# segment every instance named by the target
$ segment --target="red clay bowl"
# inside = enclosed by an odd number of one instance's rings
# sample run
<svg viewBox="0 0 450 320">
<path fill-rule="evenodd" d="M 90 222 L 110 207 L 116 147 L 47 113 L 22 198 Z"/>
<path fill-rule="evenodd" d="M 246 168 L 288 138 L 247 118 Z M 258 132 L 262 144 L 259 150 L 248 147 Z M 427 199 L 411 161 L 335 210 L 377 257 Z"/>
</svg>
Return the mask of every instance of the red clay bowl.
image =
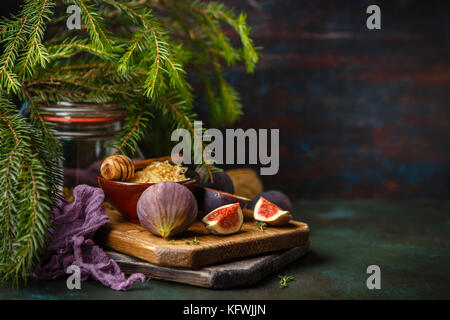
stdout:
<svg viewBox="0 0 450 320">
<path fill-rule="evenodd" d="M 141 194 L 150 186 L 154 183 L 134 183 L 111 181 L 98 176 L 98 184 L 103 190 L 108 199 L 125 217 L 128 220 L 135 223 L 139 223 L 136 207 Z M 185 186 L 194 194 L 199 185 L 199 175 L 194 171 L 190 169 L 186 173 L 186 177 L 191 178 L 189 179 L 178 183 Z"/>
</svg>

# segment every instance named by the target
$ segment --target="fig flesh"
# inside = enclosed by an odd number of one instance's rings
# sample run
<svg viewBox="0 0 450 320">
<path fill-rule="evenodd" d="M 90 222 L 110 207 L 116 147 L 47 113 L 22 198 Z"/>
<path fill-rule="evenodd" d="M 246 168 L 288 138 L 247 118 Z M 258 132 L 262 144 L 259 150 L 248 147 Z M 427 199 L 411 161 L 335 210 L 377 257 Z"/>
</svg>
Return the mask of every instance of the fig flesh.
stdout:
<svg viewBox="0 0 450 320">
<path fill-rule="evenodd" d="M 254 209 L 254 219 L 258 221 L 267 223 L 268 225 L 275 226 L 281 226 L 287 224 L 292 218 L 290 211 L 283 210 L 273 203 L 261 196 L 257 202 Z"/>
<path fill-rule="evenodd" d="M 166 238 L 174 236 L 184 231 L 195 221 L 198 212 L 197 203 L 195 198 L 191 191 L 184 186 L 175 182 L 170 182 L 166 181 L 152 185 L 145 190 L 140 197 L 137 204 L 137 213 L 140 224 L 153 234 Z"/>
<path fill-rule="evenodd" d="M 240 207 L 239 203 L 235 203 L 229 204 L 217 208 L 208 214 L 203 218 L 203 222 L 210 233 L 220 235 L 226 235 L 233 234 L 239 231 L 242 227 L 244 220 L 241 207 Z"/>
<path fill-rule="evenodd" d="M 204 188 L 202 192 L 201 201 L 202 204 L 201 207 L 204 213 L 207 213 L 212 211 L 215 209 L 225 205 L 238 202 L 242 210 L 250 200 L 250 199 L 232 194 L 228 193 L 222 191 L 209 188 Z"/>
<path fill-rule="evenodd" d="M 288 196 L 282 192 L 277 190 L 269 190 L 261 193 L 255 197 L 253 198 L 251 202 L 247 204 L 246 209 L 250 209 L 253 210 L 257 202 L 262 195 L 265 199 L 266 199 L 275 204 L 279 207 L 284 210 L 291 211 L 293 210 L 292 204 Z"/>
</svg>

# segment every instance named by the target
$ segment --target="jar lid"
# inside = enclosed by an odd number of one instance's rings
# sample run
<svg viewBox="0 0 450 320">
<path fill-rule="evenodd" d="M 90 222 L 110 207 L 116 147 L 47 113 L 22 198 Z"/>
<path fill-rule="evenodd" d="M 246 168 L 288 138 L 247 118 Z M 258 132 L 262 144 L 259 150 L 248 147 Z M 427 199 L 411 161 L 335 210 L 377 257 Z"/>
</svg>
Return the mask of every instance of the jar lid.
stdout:
<svg viewBox="0 0 450 320">
<path fill-rule="evenodd" d="M 126 118 L 126 113 L 124 108 L 115 104 L 78 104 L 67 102 L 58 102 L 57 104 L 49 105 L 38 105 L 41 111 L 41 116 L 43 120 L 59 123 L 74 123 L 81 124 L 104 123 L 122 120 Z"/>
</svg>

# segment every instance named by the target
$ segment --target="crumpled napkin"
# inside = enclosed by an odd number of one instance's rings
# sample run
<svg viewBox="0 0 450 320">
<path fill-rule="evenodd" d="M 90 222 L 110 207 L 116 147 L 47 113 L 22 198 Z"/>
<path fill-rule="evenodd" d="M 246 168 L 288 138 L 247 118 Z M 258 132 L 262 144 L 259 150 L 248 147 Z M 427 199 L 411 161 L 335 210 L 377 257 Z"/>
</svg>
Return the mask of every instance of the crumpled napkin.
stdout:
<svg viewBox="0 0 450 320">
<path fill-rule="evenodd" d="M 54 218 L 52 222 L 52 235 L 45 254 L 42 258 L 41 263 L 34 271 L 33 278 L 41 280 L 54 279 L 65 274 L 69 265 L 75 265 L 79 267 L 81 272 L 81 280 L 85 281 L 90 276 L 105 285 L 115 290 L 129 290 L 136 280 L 143 282 L 147 281 L 145 275 L 138 273 L 132 274 L 127 280 L 115 261 L 108 257 L 102 249 L 94 243 L 92 239 L 96 231 L 102 226 L 110 222 L 103 206 L 104 196 L 103 190 L 86 185 L 79 185 L 73 190 L 74 202 L 61 204 L 60 209 L 54 209 Z"/>
</svg>

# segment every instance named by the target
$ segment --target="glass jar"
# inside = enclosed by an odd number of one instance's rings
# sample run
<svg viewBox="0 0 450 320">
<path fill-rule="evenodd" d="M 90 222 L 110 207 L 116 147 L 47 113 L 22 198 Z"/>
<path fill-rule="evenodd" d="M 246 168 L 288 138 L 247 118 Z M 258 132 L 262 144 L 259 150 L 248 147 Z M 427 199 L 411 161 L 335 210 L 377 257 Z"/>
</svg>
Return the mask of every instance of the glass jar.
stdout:
<svg viewBox="0 0 450 320">
<path fill-rule="evenodd" d="M 56 133 L 62 144 L 64 160 L 63 164 L 64 170 L 64 186 L 71 188 L 79 184 L 86 184 L 97 186 L 97 176 L 102 160 L 113 152 L 107 146 L 111 139 L 117 132 L 121 130 L 123 121 L 126 116 L 125 110 L 120 106 L 112 104 L 75 104 L 62 102 L 54 105 L 44 106 L 40 107 L 42 118 L 54 124 Z"/>
</svg>

